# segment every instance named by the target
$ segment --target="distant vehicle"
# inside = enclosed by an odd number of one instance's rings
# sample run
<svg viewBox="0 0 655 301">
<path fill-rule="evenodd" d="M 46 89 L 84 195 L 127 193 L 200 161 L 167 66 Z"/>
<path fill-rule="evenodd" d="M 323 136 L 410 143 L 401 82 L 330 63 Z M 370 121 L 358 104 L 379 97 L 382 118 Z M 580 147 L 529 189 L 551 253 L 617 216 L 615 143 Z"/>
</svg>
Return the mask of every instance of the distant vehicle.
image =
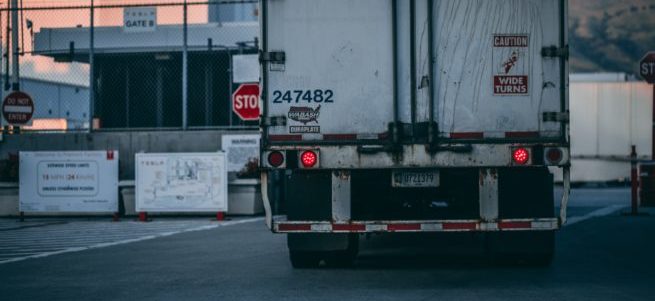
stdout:
<svg viewBox="0 0 655 301">
<path fill-rule="evenodd" d="M 348 264 L 357 256 L 359 233 L 384 232 L 481 232 L 491 256 L 505 256 L 548 265 L 554 253 L 554 232 L 565 222 L 569 183 L 568 85 L 567 0 L 490 1 L 458 0 L 298 0 L 260 1 L 262 82 L 262 181 L 268 225 L 274 233 L 288 233 L 288 246 L 293 267 L 316 267 L 320 261 Z M 560 216 L 555 215 L 553 180 L 549 167 L 564 168 L 564 191 Z"/>
</svg>

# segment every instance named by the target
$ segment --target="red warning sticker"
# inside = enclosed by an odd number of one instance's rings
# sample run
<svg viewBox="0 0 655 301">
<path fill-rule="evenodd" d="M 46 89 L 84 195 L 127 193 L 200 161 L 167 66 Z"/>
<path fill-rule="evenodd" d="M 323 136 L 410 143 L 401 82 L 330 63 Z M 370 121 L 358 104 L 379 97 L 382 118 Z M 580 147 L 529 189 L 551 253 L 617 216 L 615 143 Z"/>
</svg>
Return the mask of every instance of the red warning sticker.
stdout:
<svg viewBox="0 0 655 301">
<path fill-rule="evenodd" d="M 493 75 L 493 94 L 501 96 L 506 95 L 529 95 L 529 73 L 530 69 L 529 48 L 529 35 L 493 35 L 493 49 L 492 53 Z"/>
</svg>

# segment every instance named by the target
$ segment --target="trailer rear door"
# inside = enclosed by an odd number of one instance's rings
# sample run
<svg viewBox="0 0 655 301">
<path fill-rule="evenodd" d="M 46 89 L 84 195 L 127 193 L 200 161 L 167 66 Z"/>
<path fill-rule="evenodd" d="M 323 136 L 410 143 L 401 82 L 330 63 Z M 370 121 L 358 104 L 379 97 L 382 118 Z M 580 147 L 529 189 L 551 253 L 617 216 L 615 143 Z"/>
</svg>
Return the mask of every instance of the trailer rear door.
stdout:
<svg viewBox="0 0 655 301">
<path fill-rule="evenodd" d="M 427 135 L 425 128 L 431 121 L 438 126 L 440 139 L 484 139 L 563 138 L 564 128 L 559 121 L 544 121 L 544 113 L 557 114 L 566 110 L 565 58 L 558 57 L 565 40 L 563 29 L 566 1 L 562 0 L 321 0 L 265 0 L 263 31 L 265 35 L 265 51 L 270 54 L 284 52 L 284 59 L 265 62 L 264 95 L 266 117 L 286 117 L 286 125 L 270 123 L 265 132 L 270 142 L 357 140 L 379 140 L 387 136 L 389 124 L 396 121 L 404 124 L 405 137 Z M 427 141 L 419 137 L 411 141 Z"/>
<path fill-rule="evenodd" d="M 270 127 L 268 131 L 269 140 L 318 140 L 334 138 L 345 138 L 349 140 L 359 138 L 376 138 L 386 130 L 393 117 L 393 59 L 391 27 L 391 1 L 369 0 L 286 0 L 282 1 L 267 1 L 268 24 L 266 24 L 268 51 L 284 51 L 286 58 L 284 64 L 271 63 L 263 66 L 269 70 L 266 99 L 268 117 L 283 116 L 287 118 L 287 125 Z"/>
<path fill-rule="evenodd" d="M 557 113 L 565 110 L 565 58 L 541 54 L 544 48 L 553 47 L 551 55 L 560 53 L 564 38 L 563 26 L 565 11 L 565 0 L 499 0 L 493 1 L 471 0 L 436 0 L 434 27 L 436 56 L 435 73 L 436 77 L 437 117 L 443 138 L 517 138 L 540 137 L 561 138 L 562 132 L 559 122 L 544 121 L 543 114 L 547 112 Z"/>
</svg>

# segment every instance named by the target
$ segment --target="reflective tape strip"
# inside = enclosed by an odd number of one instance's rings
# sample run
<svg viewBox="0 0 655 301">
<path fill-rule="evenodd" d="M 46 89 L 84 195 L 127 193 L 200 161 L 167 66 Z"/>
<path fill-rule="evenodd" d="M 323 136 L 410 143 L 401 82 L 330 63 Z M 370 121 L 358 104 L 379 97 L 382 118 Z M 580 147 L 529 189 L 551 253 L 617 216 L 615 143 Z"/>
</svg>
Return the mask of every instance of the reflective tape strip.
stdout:
<svg viewBox="0 0 655 301">
<path fill-rule="evenodd" d="M 477 230 L 478 224 L 479 223 L 473 222 L 447 222 L 442 225 L 444 231 L 468 231 Z"/>
<path fill-rule="evenodd" d="M 385 221 L 358 221 L 346 224 L 342 223 L 333 224 L 328 222 L 283 222 L 285 221 L 275 222 L 275 232 L 288 232 L 292 233 L 303 232 L 307 232 L 328 233 L 332 232 L 343 233 L 380 232 L 455 232 L 478 231 L 517 231 L 540 230 L 555 230 L 559 228 L 557 219 L 553 218 L 546 219 L 527 219 L 503 220 L 496 222 L 468 221 L 459 221 L 455 220 L 449 221 L 424 221 L 415 223 L 407 222 Z"/>
<path fill-rule="evenodd" d="M 498 228 L 502 230 L 523 229 L 531 229 L 532 227 L 532 222 L 530 221 L 502 221 L 498 223 Z"/>
<path fill-rule="evenodd" d="M 387 230 L 387 226 L 382 224 L 367 224 L 366 227 L 366 231 L 369 232 L 383 232 Z"/>
<path fill-rule="evenodd" d="M 387 225 L 387 230 L 391 232 L 416 231 L 422 230 L 421 229 L 421 224 L 418 223 L 414 224 L 406 224 L 402 223 L 404 224 L 391 224 Z"/>
<path fill-rule="evenodd" d="M 430 232 L 431 231 L 442 231 L 443 229 L 443 225 L 440 223 L 424 223 L 426 224 L 421 224 L 421 230 L 424 231 Z"/>
<path fill-rule="evenodd" d="M 550 230 L 557 229 L 559 225 L 557 220 L 549 220 L 547 221 L 535 221 L 531 222 L 531 229 L 537 229 Z"/>
<path fill-rule="evenodd" d="M 299 224 L 280 223 L 277 227 L 278 231 L 283 232 L 288 232 L 307 231 L 311 231 L 312 229 L 312 225 L 310 224 Z"/>
<path fill-rule="evenodd" d="M 302 135 L 269 135 L 268 138 L 271 141 L 302 141 Z"/>
<path fill-rule="evenodd" d="M 484 133 L 482 132 L 452 132 L 454 133 L 450 133 L 450 138 L 453 139 L 483 139 L 484 137 Z"/>
<path fill-rule="evenodd" d="M 362 232 L 366 231 L 366 225 L 362 224 L 332 224 L 331 228 L 332 228 L 333 231 L 337 231 L 356 232 Z"/>
<path fill-rule="evenodd" d="M 323 140 L 330 140 L 335 141 L 335 140 L 339 141 L 344 140 L 348 141 L 357 140 L 358 136 L 355 134 L 324 134 L 323 136 Z"/>
<path fill-rule="evenodd" d="M 334 230 L 331 224 L 312 224 L 311 227 L 311 231 L 318 232 L 331 232 Z"/>
<path fill-rule="evenodd" d="M 378 134 L 354 134 L 322 134 L 323 140 L 330 141 L 344 141 L 365 140 L 381 140 L 386 139 L 387 135 L 386 133 Z"/>
<path fill-rule="evenodd" d="M 524 131 L 522 132 L 505 132 L 505 138 L 536 138 L 540 137 L 540 133 L 536 131 Z"/>
</svg>

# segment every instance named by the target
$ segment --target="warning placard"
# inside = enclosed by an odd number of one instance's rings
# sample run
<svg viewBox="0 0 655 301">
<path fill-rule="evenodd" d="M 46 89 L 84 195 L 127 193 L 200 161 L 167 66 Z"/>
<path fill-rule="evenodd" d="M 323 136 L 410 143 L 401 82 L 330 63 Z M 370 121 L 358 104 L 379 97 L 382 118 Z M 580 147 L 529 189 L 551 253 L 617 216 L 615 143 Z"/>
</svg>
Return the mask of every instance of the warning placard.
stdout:
<svg viewBox="0 0 655 301">
<path fill-rule="evenodd" d="M 96 213 L 112 213 L 118 211 L 118 167 L 119 155 L 118 151 L 110 150 L 106 151 L 72 151 L 20 152 L 19 179 L 19 201 L 20 211 L 27 212 L 73 212 Z"/>
<path fill-rule="evenodd" d="M 529 45 L 529 37 L 526 33 L 522 35 L 494 35 L 492 43 L 493 47 L 492 55 L 493 71 L 493 95 L 529 95 L 529 74 L 530 70 Z"/>
</svg>

